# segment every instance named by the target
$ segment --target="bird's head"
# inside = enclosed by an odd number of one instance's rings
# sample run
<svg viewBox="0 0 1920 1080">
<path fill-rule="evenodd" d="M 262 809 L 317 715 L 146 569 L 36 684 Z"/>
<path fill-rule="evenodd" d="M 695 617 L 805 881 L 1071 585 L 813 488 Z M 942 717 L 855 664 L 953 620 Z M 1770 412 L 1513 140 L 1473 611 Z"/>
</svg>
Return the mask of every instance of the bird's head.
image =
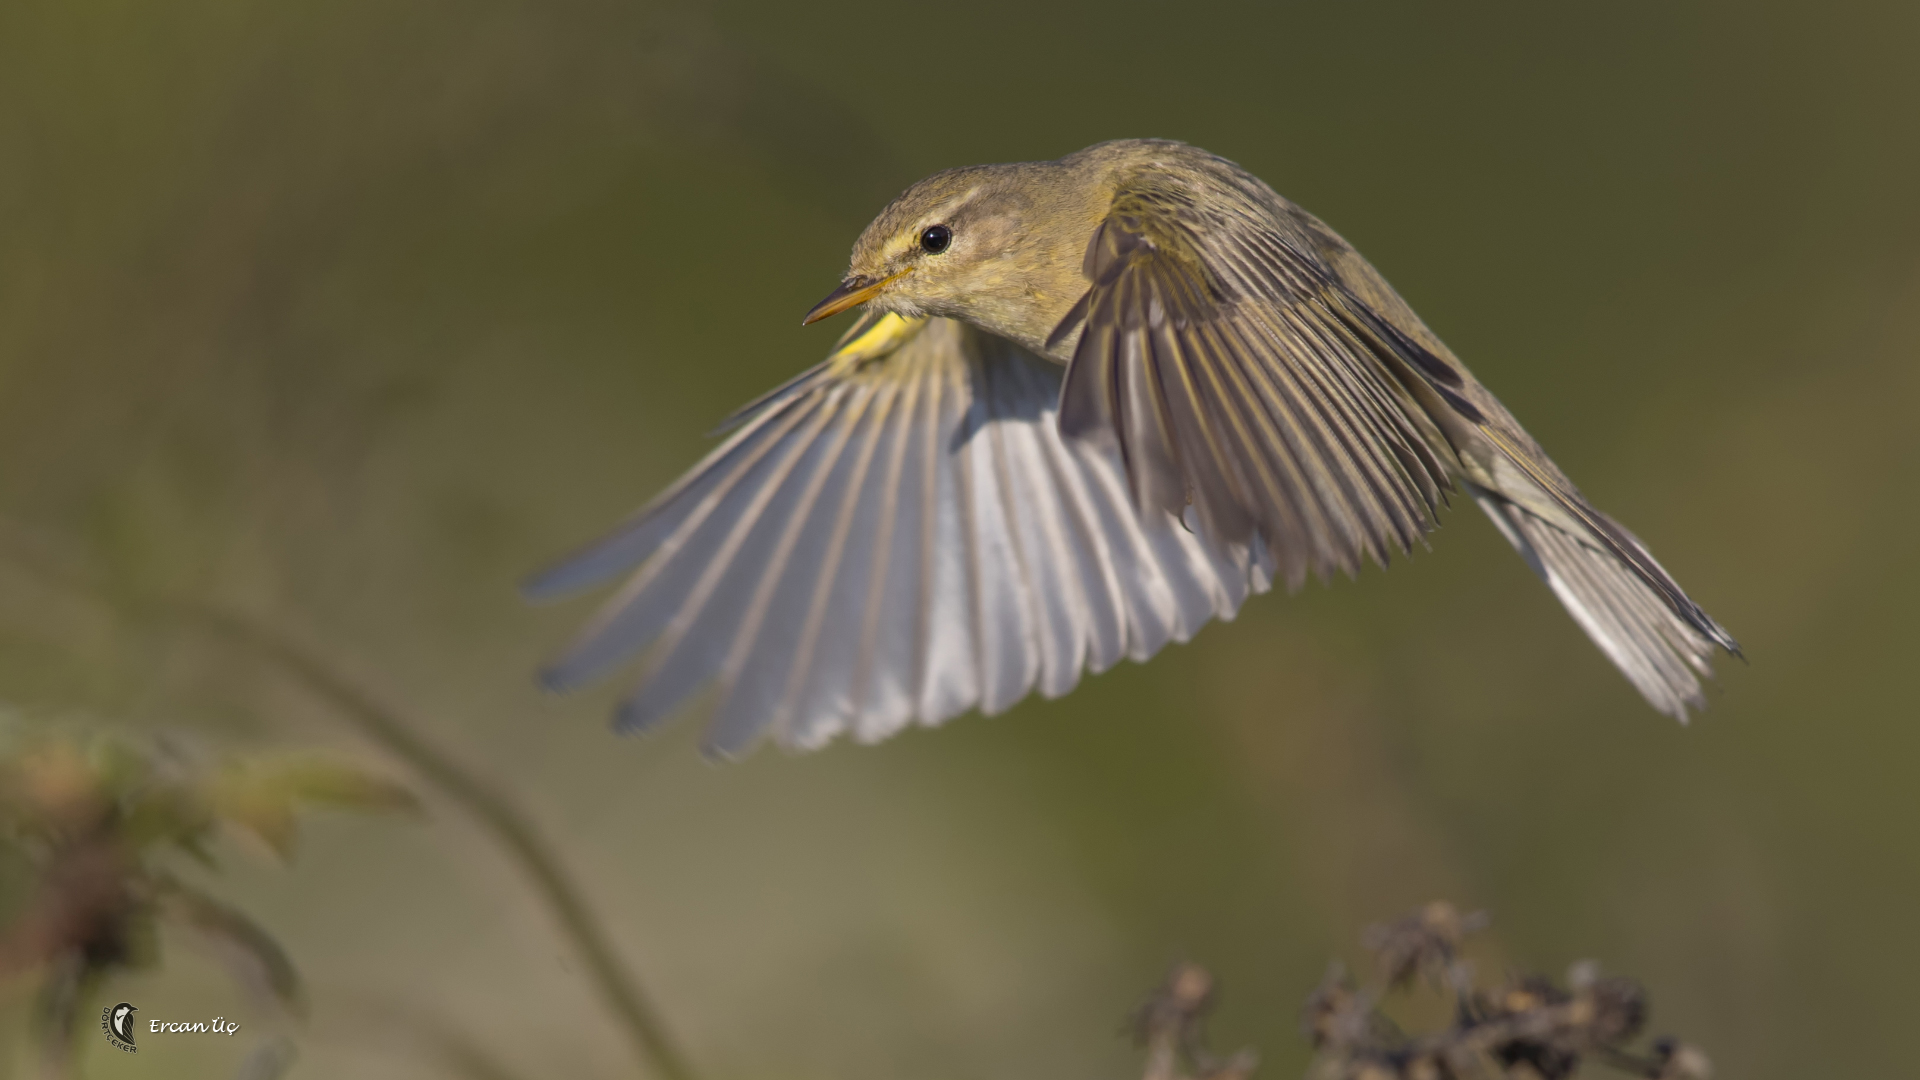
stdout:
<svg viewBox="0 0 1920 1080">
<path fill-rule="evenodd" d="M 1052 162 L 981 166 L 946 171 L 918 182 L 893 201 L 859 236 L 844 282 L 805 316 L 808 324 L 861 304 L 907 316 L 935 315 L 962 319 L 1037 349 L 1087 286 L 1081 271 L 1086 243 L 1105 208 L 1101 196 L 1062 165 Z"/>
</svg>

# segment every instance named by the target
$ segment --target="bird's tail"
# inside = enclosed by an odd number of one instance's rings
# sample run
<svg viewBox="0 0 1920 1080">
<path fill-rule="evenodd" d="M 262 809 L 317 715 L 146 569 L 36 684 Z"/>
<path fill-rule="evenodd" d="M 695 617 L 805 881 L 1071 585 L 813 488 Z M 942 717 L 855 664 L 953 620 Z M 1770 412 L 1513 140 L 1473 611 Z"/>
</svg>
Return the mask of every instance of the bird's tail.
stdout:
<svg viewBox="0 0 1920 1080">
<path fill-rule="evenodd" d="M 1706 704 L 1700 676 L 1711 676 L 1710 658 L 1717 645 L 1738 653 L 1730 637 L 1708 618 L 1706 632 L 1680 616 L 1619 553 L 1588 538 L 1579 536 L 1493 492 L 1468 484 L 1478 503 L 1538 576 L 1546 582 L 1587 634 L 1656 709 L 1684 722 L 1689 708 L 1702 709 Z M 1638 540 L 1607 518 L 1606 523 L 1651 567 L 1658 568 Z"/>
</svg>

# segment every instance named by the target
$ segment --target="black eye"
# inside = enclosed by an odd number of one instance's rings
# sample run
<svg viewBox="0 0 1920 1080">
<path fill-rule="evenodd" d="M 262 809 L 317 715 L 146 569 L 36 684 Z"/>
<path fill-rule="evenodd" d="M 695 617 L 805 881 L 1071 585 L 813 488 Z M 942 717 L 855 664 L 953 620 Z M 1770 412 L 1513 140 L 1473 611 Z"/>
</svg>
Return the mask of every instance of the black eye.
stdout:
<svg viewBox="0 0 1920 1080">
<path fill-rule="evenodd" d="M 923 250 L 930 254 L 938 254 L 946 250 L 952 241 L 952 232 L 950 228 L 944 225 L 933 225 L 925 229 L 920 235 L 920 244 Z"/>
</svg>

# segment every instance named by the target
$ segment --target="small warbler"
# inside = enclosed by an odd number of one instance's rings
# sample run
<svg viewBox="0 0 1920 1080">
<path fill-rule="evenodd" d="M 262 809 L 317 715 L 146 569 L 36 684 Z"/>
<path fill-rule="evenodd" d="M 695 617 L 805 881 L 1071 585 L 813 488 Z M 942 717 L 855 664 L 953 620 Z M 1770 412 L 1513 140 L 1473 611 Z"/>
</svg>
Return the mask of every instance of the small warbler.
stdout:
<svg viewBox="0 0 1920 1080">
<path fill-rule="evenodd" d="M 846 279 L 804 318 L 806 324 L 861 305 L 865 312 L 827 359 L 737 412 L 724 444 L 611 535 L 530 583 L 539 598 L 632 574 L 545 679 L 555 689 L 576 687 L 644 648 L 649 654 L 638 688 L 619 709 L 623 729 L 647 729 L 711 683 L 721 691 L 706 750 L 732 755 L 768 733 L 790 747 L 816 747 L 842 731 L 866 741 L 973 709 L 999 712 L 1036 689 L 1051 698 L 1124 657 L 1143 660 L 1280 579 L 1290 588 L 1405 551 L 1431 528 L 1448 491 L 1469 494 L 1603 651 L 1655 708 L 1684 721 L 1715 648 L 1739 648 L 1624 528 L 1597 510 L 1362 257 L 1328 227 L 1231 162 L 1177 141 L 1127 140 L 1100 144 L 1056 161 L 957 168 L 913 184 L 858 237 Z"/>
</svg>

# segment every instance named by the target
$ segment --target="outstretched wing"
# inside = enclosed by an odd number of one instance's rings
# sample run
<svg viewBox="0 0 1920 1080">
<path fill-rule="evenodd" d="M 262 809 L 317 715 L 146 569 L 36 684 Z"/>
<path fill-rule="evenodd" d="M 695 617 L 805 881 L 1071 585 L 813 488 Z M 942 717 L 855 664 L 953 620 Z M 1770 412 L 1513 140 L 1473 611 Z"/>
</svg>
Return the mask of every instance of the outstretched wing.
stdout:
<svg viewBox="0 0 1920 1080">
<path fill-rule="evenodd" d="M 705 741 L 710 752 L 733 755 L 769 732 L 787 745 L 814 748 L 842 731 L 871 742 L 914 722 L 933 724 L 970 709 L 996 713 L 1035 690 L 1054 697 L 1124 656 L 1142 661 L 1169 641 L 1184 641 L 1211 617 L 1230 618 L 1249 593 L 1266 589 L 1271 567 L 1260 544 L 1206 544 L 1174 522 L 1144 523 L 1131 506 L 1122 465 L 1110 449 L 1062 441 L 1055 420 L 1061 370 L 1005 341 L 951 320 L 869 316 L 831 358 L 746 409 L 725 444 L 611 536 L 530 583 L 536 597 L 570 591 L 634 570 L 575 645 L 545 673 L 550 686 L 565 689 L 590 681 L 639 651 L 648 654 L 640 685 L 619 712 L 623 728 L 653 727 L 699 690 L 717 683 L 721 700 Z"/>
<path fill-rule="evenodd" d="M 1089 292 L 1055 334 L 1060 339 L 1085 320 L 1062 397 L 1061 429 L 1070 435 L 1114 435 L 1142 511 L 1181 513 L 1190 502 L 1210 535 L 1232 543 L 1263 536 L 1291 587 L 1309 573 L 1356 572 L 1365 556 L 1385 565 L 1394 547 L 1404 552 L 1432 526 L 1432 514 L 1449 485 L 1447 444 L 1368 342 L 1341 315 L 1337 283 L 1278 228 L 1270 208 L 1248 193 L 1223 186 L 1200 192 L 1165 174 L 1146 174 L 1122 190 L 1086 252 Z"/>
<path fill-rule="evenodd" d="M 1634 535 L 1592 504 L 1502 404 L 1472 377 L 1375 270 L 1342 239 L 1300 211 L 1296 217 L 1312 251 L 1338 282 L 1342 316 L 1397 372 L 1455 447 L 1468 490 L 1522 557 L 1549 586 L 1585 632 L 1656 709 L 1685 722 L 1688 708 L 1706 707 L 1701 677 L 1711 675 L 1710 658 L 1720 649 L 1740 657 L 1739 643 L 1690 597 Z"/>
<path fill-rule="evenodd" d="M 1590 636 L 1655 707 L 1678 718 L 1704 703 L 1700 680 L 1716 647 L 1739 654 L 1737 645 L 1627 531 L 1591 505 L 1496 399 L 1475 381 L 1372 267 L 1326 226 L 1223 161 L 1191 177 L 1147 169 L 1123 184 L 1086 254 L 1089 291 L 1054 333 L 1058 341 L 1084 326 L 1067 378 L 1061 413 L 1062 430 L 1118 444 L 1141 509 L 1194 507 L 1214 537 L 1262 536 L 1288 583 L 1336 568 L 1353 571 L 1364 554 L 1382 562 L 1429 527 L 1436 501 L 1455 481 L 1467 488 Z"/>
</svg>

